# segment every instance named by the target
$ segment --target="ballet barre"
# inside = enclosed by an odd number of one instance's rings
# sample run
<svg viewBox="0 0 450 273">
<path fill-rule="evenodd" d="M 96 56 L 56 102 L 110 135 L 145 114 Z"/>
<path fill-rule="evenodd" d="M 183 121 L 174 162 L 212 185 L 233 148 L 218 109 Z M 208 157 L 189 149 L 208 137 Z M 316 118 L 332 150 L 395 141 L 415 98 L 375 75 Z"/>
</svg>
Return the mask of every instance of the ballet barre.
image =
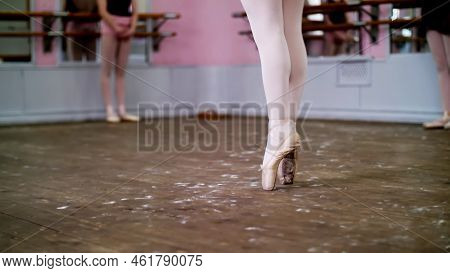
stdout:
<svg viewBox="0 0 450 273">
<path fill-rule="evenodd" d="M 334 12 L 356 12 L 360 11 L 367 14 L 371 16 L 377 16 L 363 8 L 369 6 L 375 7 L 381 5 L 392 4 L 401 7 L 407 6 L 408 8 L 419 7 L 423 0 L 363 0 L 363 1 L 352 3 L 328 3 L 315 6 L 304 6 L 304 15 L 319 14 L 326 14 Z"/>
<path fill-rule="evenodd" d="M 360 1 L 354 1 L 347 3 L 326 3 L 314 6 L 305 6 L 303 12 L 302 31 L 306 34 L 312 31 L 321 31 L 325 32 L 336 31 L 355 30 L 359 31 L 361 37 L 361 31 L 367 32 L 371 39 L 372 43 L 376 43 L 379 33 L 379 26 L 386 25 L 396 29 L 415 27 L 419 24 L 422 18 L 418 17 L 409 19 L 379 19 L 380 9 L 380 5 L 390 4 L 399 9 L 412 8 L 416 8 L 421 6 L 423 0 L 362 0 Z M 358 12 L 358 20 L 354 22 L 350 22 L 338 24 L 326 24 L 321 21 L 311 21 L 306 19 L 308 15 L 315 14 L 328 14 L 334 12 Z M 246 12 L 236 12 L 232 14 L 232 18 L 238 18 L 247 19 Z M 253 42 L 252 32 L 249 30 L 247 31 L 240 31 L 239 35 L 247 36 Z M 320 35 L 304 35 L 304 40 L 313 39 L 321 39 Z M 364 21 L 363 14 L 369 15 L 370 20 Z M 371 7 L 370 11 L 364 7 Z M 360 48 L 362 46 L 360 38 Z"/>
<path fill-rule="evenodd" d="M 364 28 L 372 26 L 388 25 L 394 28 L 400 29 L 404 28 L 408 28 L 416 26 L 421 20 L 419 16 L 418 18 L 406 19 L 402 19 L 390 20 L 390 19 L 371 21 L 358 21 L 350 23 L 336 24 L 317 24 L 305 25 L 301 28 L 304 32 L 317 31 L 331 31 L 348 30 Z"/>
<path fill-rule="evenodd" d="M 0 11 L 0 20 L 17 20 L 21 21 L 30 19 L 32 17 L 49 17 L 56 18 L 79 19 L 95 19 L 100 20 L 101 18 L 99 14 L 95 13 L 90 13 L 82 12 L 74 13 L 62 11 L 30 11 L 18 12 L 4 11 Z M 168 12 L 166 13 L 139 13 L 138 16 L 139 20 L 145 20 L 149 19 L 154 20 L 172 20 L 181 18 L 181 15 L 178 13 Z"/>
<path fill-rule="evenodd" d="M 95 13 L 87 13 L 83 12 L 77 13 L 72 13 L 63 11 L 59 12 L 51 11 L 36 11 L 20 12 L 0 11 L 0 21 L 28 21 L 34 18 L 42 18 L 42 31 L 32 32 L 0 32 L 0 37 L 44 37 L 44 49 L 47 51 L 51 51 L 52 42 L 50 41 L 55 37 L 81 37 L 85 36 L 94 37 L 100 37 L 100 33 L 86 33 L 66 32 L 52 29 L 56 19 L 60 19 L 64 23 L 73 20 L 91 22 L 99 21 L 101 18 L 99 14 Z M 181 18 L 180 13 L 168 12 L 163 13 L 138 13 L 138 20 L 143 22 L 144 31 L 136 32 L 133 37 L 138 38 L 152 38 L 152 46 L 154 51 L 159 51 L 161 43 L 165 38 L 174 37 L 176 36 L 176 32 L 161 32 L 160 29 L 168 20 L 175 20 Z"/>
<path fill-rule="evenodd" d="M 339 11 L 348 12 L 355 12 L 360 11 L 370 13 L 362 8 L 365 6 L 376 6 L 388 4 L 392 4 L 401 7 L 407 6 L 408 8 L 419 7 L 423 0 L 364 0 L 359 2 L 353 3 L 325 3 L 320 5 L 308 6 L 304 6 L 303 14 L 304 16 L 314 14 L 326 14 Z M 246 18 L 247 16 L 245 12 L 236 12 L 232 14 L 232 17 L 237 18 Z"/>
<path fill-rule="evenodd" d="M 97 32 L 75 32 L 53 31 L 47 32 L 0 32 L 0 37 L 97 37 L 97 38 L 101 36 L 101 33 Z M 139 38 L 146 38 L 150 37 L 154 38 L 161 37 L 167 38 L 168 37 L 172 37 L 176 36 L 176 32 L 136 32 L 132 37 Z"/>
<path fill-rule="evenodd" d="M 358 21 L 350 23 L 336 24 L 329 24 L 314 22 L 304 22 L 302 28 L 302 32 L 321 31 L 327 32 L 332 31 L 349 30 L 362 28 L 366 27 L 384 25 L 388 25 L 394 28 L 398 28 L 398 29 L 417 26 L 418 22 L 419 24 L 421 20 L 420 16 L 416 18 L 408 19 L 397 19 L 393 20 L 385 19 L 387 20 L 365 21 Z M 252 35 L 251 29 L 246 31 L 239 31 L 239 35 Z"/>
</svg>

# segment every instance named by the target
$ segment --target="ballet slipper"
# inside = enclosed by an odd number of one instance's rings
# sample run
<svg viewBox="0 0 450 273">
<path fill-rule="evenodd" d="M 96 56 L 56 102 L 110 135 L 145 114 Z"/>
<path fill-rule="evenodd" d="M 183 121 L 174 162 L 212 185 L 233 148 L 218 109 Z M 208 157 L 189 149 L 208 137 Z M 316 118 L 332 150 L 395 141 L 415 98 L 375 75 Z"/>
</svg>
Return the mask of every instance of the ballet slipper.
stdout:
<svg viewBox="0 0 450 273">
<path fill-rule="evenodd" d="M 137 122 L 139 121 L 139 117 L 137 116 L 126 113 L 120 115 L 120 119 L 123 121 L 130 122 Z"/>
<path fill-rule="evenodd" d="M 450 128 L 450 120 L 448 121 L 447 122 L 444 126 L 444 129 L 449 130 Z"/>
<path fill-rule="evenodd" d="M 117 115 L 113 114 L 109 115 L 107 115 L 106 120 L 109 123 L 119 123 L 120 121 L 119 117 Z"/>
<path fill-rule="evenodd" d="M 284 185 L 289 185 L 293 184 L 296 172 L 299 166 L 298 160 L 299 156 L 300 148 L 298 145 L 295 150 L 291 152 L 284 157 L 279 165 L 277 173 L 277 177 L 281 184 Z M 300 137 L 297 133 L 297 142 L 300 143 Z"/>
<path fill-rule="evenodd" d="M 261 166 L 260 171 L 262 171 L 262 188 L 265 190 L 270 191 L 274 190 L 277 178 L 277 174 L 279 167 L 281 161 L 287 156 L 291 153 L 295 153 L 296 149 L 300 145 L 298 135 L 295 131 L 289 135 L 280 143 L 276 149 L 271 149 L 267 150 L 265 155 L 264 162 Z M 270 138 L 270 132 L 269 135 Z"/>
<path fill-rule="evenodd" d="M 429 122 L 424 123 L 423 126 L 426 129 L 440 129 L 445 128 L 446 124 L 448 124 L 450 121 L 450 117 L 448 116 L 443 116 L 442 118 Z"/>
</svg>

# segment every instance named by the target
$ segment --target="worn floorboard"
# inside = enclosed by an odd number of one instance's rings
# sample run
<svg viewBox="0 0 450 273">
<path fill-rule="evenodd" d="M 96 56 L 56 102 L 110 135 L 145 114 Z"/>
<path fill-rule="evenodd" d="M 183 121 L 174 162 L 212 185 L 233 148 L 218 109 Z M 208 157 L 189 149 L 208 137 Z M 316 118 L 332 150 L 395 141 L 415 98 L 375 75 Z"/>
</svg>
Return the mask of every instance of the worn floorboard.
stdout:
<svg viewBox="0 0 450 273">
<path fill-rule="evenodd" d="M 169 149 L 149 150 L 138 145 L 136 124 L 83 123 L 0 128 L 0 251 L 13 252 L 446 252 L 450 251 L 450 131 L 424 131 L 419 126 L 411 125 L 354 122 L 307 121 L 302 132 L 305 140 L 294 185 L 288 186 L 279 185 L 276 191 L 266 193 L 260 189 L 259 167 L 264 152 L 265 134 L 264 120 L 236 120 L 230 126 L 230 120 L 213 121 L 209 124 L 219 133 L 210 138 L 214 151 L 201 150 L 204 134 L 178 143 L 192 132 L 165 131 L 152 141 L 160 148 L 174 142 L 178 144 Z M 207 127 L 197 125 L 190 129 L 199 133 Z M 158 124 L 169 125 L 174 120 L 164 119 Z"/>
</svg>

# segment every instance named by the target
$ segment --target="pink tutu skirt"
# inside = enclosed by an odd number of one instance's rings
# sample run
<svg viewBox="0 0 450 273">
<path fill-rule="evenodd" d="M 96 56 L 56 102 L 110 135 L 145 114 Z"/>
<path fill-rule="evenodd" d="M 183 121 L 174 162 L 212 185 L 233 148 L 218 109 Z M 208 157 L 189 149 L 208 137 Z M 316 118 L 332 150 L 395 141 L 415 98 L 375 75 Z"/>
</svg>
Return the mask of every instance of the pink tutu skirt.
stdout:
<svg viewBox="0 0 450 273">
<path fill-rule="evenodd" d="M 126 31 L 129 27 L 130 29 L 131 21 L 131 17 L 127 16 L 115 16 L 113 15 L 112 17 L 117 26 L 119 27 L 120 31 Z M 116 35 L 115 31 L 103 20 L 101 22 L 101 34 L 104 35 Z"/>
</svg>

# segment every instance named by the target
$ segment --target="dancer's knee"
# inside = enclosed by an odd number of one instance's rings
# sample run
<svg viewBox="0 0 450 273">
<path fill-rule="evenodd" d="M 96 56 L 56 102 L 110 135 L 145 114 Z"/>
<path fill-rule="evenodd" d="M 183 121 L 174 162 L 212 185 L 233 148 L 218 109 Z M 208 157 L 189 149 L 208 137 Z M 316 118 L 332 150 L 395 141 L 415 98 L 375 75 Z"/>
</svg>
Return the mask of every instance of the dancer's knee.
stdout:
<svg viewBox="0 0 450 273">
<path fill-rule="evenodd" d="M 101 71 L 100 74 L 101 74 L 101 78 L 104 78 L 109 79 L 111 76 L 111 71 L 112 69 L 106 65 L 102 65 Z"/>
<path fill-rule="evenodd" d="M 450 69 L 448 62 L 443 58 L 438 58 L 440 59 L 436 59 L 436 66 L 438 73 L 449 73 Z"/>
<path fill-rule="evenodd" d="M 125 68 L 123 67 L 116 67 L 115 74 L 116 78 L 124 78 L 125 76 Z"/>
</svg>

